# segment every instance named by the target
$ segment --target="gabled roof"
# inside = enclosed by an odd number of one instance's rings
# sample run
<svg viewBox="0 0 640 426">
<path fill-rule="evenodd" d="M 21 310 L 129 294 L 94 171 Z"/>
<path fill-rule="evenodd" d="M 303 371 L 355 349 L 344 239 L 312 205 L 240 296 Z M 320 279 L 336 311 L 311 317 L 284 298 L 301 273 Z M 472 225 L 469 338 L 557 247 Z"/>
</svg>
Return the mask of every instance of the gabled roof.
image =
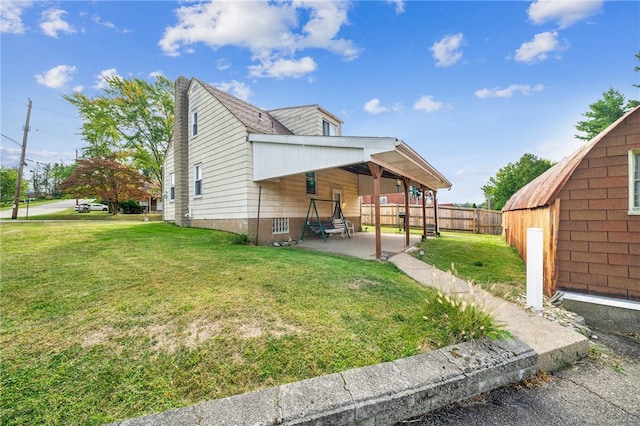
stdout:
<svg viewBox="0 0 640 426">
<path fill-rule="evenodd" d="M 252 132 L 267 134 L 291 135 L 294 134 L 267 111 L 259 108 L 232 95 L 203 82 L 197 79 L 193 79 L 200 84 L 223 105 L 246 127 Z"/>
<path fill-rule="evenodd" d="M 563 159 L 544 173 L 516 192 L 507 202 L 501 211 L 508 211 L 530 209 L 547 206 L 553 203 L 564 186 L 575 170 L 585 157 L 597 144 L 630 115 L 636 111 L 640 111 L 640 107 L 637 107 L 627 113 L 573 153 Z"/>
<path fill-rule="evenodd" d="M 307 105 L 292 107 L 286 107 L 269 110 L 274 112 L 284 110 L 288 110 L 303 109 L 310 108 L 317 109 L 325 115 L 333 119 L 333 120 L 342 124 L 345 122 L 318 104 L 311 104 Z"/>
</svg>

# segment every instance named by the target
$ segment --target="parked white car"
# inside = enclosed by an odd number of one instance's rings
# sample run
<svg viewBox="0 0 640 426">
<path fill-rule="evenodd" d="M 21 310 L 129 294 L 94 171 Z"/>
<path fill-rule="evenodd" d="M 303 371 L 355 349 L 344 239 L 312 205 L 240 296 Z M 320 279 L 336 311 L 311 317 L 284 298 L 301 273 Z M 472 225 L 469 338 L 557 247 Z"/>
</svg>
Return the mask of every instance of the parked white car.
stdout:
<svg viewBox="0 0 640 426">
<path fill-rule="evenodd" d="M 75 210 L 79 212 L 94 211 L 108 211 L 108 206 L 103 204 L 97 203 L 84 203 L 78 205 L 74 207 Z"/>
</svg>

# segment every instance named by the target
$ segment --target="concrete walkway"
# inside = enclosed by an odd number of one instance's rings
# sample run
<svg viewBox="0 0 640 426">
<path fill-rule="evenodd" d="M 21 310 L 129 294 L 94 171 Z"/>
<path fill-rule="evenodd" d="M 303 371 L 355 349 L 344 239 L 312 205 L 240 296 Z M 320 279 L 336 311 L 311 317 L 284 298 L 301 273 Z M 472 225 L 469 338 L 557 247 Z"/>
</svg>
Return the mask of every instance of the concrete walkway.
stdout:
<svg viewBox="0 0 640 426">
<path fill-rule="evenodd" d="M 525 311 L 520 307 L 490 294 L 482 289 L 426 264 L 407 253 L 403 252 L 389 259 L 400 269 L 420 283 L 436 288 L 446 294 L 456 294 L 476 303 L 487 312 L 491 313 L 498 322 L 505 324 L 505 328 L 517 338 L 532 348 L 538 355 L 538 370 L 552 371 L 565 366 L 588 354 L 589 343 L 587 338 L 571 329 L 560 325 L 535 314 Z"/>
<path fill-rule="evenodd" d="M 508 384 L 518 382 L 540 370 L 551 371 L 567 365 L 588 354 L 589 340 L 572 330 L 530 313 L 517 306 L 492 296 L 478 288 L 424 263 L 404 251 L 404 235 L 384 235 L 383 250 L 397 267 L 422 284 L 434 287 L 447 294 L 456 294 L 480 305 L 489 312 L 516 337 L 512 340 L 483 340 L 446 347 L 432 352 L 377 365 L 360 368 L 227 398 L 205 402 L 188 407 L 128 420 L 118 424 L 127 426 L 158 425 L 388 425 L 429 412 L 452 403 L 468 399 Z M 299 247 L 352 255 L 371 260 L 372 234 L 358 234 L 354 238 L 341 241 L 334 239 L 325 244 L 320 240 L 303 241 Z"/>
</svg>

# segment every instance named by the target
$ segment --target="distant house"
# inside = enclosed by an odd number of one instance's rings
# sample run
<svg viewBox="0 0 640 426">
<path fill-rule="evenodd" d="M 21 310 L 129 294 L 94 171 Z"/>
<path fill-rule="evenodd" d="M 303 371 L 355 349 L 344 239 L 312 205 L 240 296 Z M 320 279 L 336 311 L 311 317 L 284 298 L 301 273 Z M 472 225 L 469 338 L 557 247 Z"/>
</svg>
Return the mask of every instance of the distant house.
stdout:
<svg viewBox="0 0 640 426">
<path fill-rule="evenodd" d="M 522 257 L 526 259 L 526 228 L 542 228 L 544 233 L 544 289 L 548 297 L 558 290 L 565 292 L 565 304 L 582 313 L 595 324 L 605 327 L 625 328 L 640 333 L 640 106 L 628 113 L 583 146 L 516 193 L 503 208 L 503 228 L 508 243 L 517 248 Z"/>
<path fill-rule="evenodd" d="M 204 227 L 249 234 L 260 243 L 300 238 L 309 218 L 327 220 L 334 216 L 336 203 L 340 206 L 343 216 L 355 224 L 356 231 L 360 226 L 359 196 L 396 191 L 396 180 L 433 191 L 452 186 L 449 181 L 402 140 L 384 137 L 342 137 L 342 121 L 318 105 L 312 105 L 266 111 L 198 80 L 181 77 L 175 83 L 175 114 L 174 135 L 165 158 L 164 167 L 163 211 L 164 219 L 182 226 Z M 311 199 L 315 200 L 318 216 L 311 207 Z"/>
</svg>

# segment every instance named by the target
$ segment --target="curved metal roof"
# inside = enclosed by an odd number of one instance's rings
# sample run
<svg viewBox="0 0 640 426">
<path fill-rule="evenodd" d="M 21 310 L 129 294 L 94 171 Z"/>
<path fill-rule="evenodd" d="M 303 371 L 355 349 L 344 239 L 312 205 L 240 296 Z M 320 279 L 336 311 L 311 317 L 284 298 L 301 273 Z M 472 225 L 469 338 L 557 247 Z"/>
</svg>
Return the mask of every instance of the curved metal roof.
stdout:
<svg viewBox="0 0 640 426">
<path fill-rule="evenodd" d="M 575 170 L 589 152 L 610 132 L 633 113 L 640 112 L 640 106 L 631 110 L 573 153 L 563 159 L 544 173 L 516 192 L 507 202 L 501 211 L 508 211 L 528 209 L 532 209 L 549 205 L 553 203 L 564 186 Z"/>
</svg>

